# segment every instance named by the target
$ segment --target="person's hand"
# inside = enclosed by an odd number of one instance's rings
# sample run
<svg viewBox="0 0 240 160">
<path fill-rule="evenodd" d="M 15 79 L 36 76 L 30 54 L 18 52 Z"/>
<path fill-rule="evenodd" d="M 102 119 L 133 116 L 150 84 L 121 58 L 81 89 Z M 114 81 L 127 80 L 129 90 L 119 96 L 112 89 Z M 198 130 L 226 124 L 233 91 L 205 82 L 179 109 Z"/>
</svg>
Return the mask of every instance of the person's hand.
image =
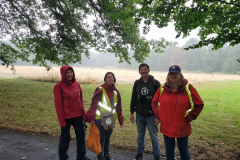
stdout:
<svg viewBox="0 0 240 160">
<path fill-rule="evenodd" d="M 154 122 L 154 125 L 158 125 L 160 122 L 160 121 L 157 117 Z"/>
<path fill-rule="evenodd" d="M 130 116 L 130 120 L 133 124 L 134 122 L 134 115 L 132 113 Z"/>
<path fill-rule="evenodd" d="M 94 125 L 95 125 L 95 121 L 91 121 L 91 124 Z"/>
</svg>

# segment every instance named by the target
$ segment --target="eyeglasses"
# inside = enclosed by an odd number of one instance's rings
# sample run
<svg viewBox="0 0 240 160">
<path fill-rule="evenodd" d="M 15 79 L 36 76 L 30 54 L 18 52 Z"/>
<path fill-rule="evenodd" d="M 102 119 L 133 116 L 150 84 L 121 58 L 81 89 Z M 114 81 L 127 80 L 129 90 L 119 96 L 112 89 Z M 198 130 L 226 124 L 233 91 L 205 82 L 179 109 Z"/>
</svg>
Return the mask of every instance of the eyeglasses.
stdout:
<svg viewBox="0 0 240 160">
<path fill-rule="evenodd" d="M 112 75 L 111 77 L 106 77 L 109 79 L 113 79 Z"/>
</svg>

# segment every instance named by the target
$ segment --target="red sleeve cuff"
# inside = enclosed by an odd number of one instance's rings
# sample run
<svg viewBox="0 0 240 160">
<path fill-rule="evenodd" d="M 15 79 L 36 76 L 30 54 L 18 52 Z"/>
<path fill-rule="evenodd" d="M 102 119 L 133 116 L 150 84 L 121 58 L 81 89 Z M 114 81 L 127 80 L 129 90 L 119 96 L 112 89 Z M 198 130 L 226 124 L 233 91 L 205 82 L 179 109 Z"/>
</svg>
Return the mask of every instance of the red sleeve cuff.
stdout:
<svg viewBox="0 0 240 160">
<path fill-rule="evenodd" d="M 119 117 L 118 118 L 119 123 L 122 127 L 123 123 L 123 116 Z"/>
</svg>

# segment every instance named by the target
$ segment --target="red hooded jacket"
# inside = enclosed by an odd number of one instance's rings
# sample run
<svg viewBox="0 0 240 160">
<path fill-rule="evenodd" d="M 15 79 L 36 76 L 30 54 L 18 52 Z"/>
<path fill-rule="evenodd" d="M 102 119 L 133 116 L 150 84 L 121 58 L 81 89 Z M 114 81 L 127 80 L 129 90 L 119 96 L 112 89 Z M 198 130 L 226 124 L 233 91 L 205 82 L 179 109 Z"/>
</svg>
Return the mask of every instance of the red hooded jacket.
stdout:
<svg viewBox="0 0 240 160">
<path fill-rule="evenodd" d="M 119 91 L 116 89 L 115 85 L 107 85 L 106 83 L 102 85 L 104 88 L 108 96 L 110 101 L 112 101 L 114 95 L 113 94 L 114 89 L 117 93 L 118 103 L 117 101 L 116 109 L 118 120 L 120 125 L 123 125 L 122 106 L 121 108 L 121 97 Z M 98 105 L 98 101 L 99 103 L 102 99 L 102 91 L 101 91 L 98 86 L 95 91 L 93 96 L 91 105 L 89 109 L 86 114 L 87 119 L 86 117 L 88 123 L 91 123 L 91 121 L 95 121 L 96 109 L 97 111 Z"/>
<path fill-rule="evenodd" d="M 83 120 L 84 122 L 85 120 L 85 112 L 84 103 L 82 95 L 82 90 L 79 83 L 77 82 L 76 82 L 74 70 L 73 71 L 73 77 L 71 81 L 69 81 L 66 77 L 66 73 L 67 69 L 71 68 L 74 69 L 70 66 L 67 65 L 60 68 L 60 72 L 62 77 L 62 80 L 55 85 L 53 90 L 54 94 L 54 98 L 55 106 L 59 122 L 61 127 L 66 126 L 66 122 L 65 119 L 68 119 L 77 117 L 82 116 Z"/>
<path fill-rule="evenodd" d="M 204 105 L 202 100 L 196 90 L 191 84 L 190 87 L 189 87 L 194 105 L 194 109 L 185 117 L 186 111 L 191 108 L 190 103 L 190 101 L 187 93 L 185 89 L 185 85 L 189 82 L 185 79 L 183 83 L 183 86 L 176 91 L 174 92 L 169 88 L 168 87 L 166 82 L 164 86 L 163 87 L 163 91 L 161 95 L 159 100 L 160 90 L 159 88 L 152 99 L 152 106 L 155 116 L 159 119 L 161 123 L 160 130 L 163 134 L 171 138 L 175 137 L 176 138 L 185 137 L 190 135 L 191 133 L 191 126 L 190 121 L 195 120 L 202 110 Z M 160 111 L 158 108 L 158 101 L 160 104 Z"/>
</svg>

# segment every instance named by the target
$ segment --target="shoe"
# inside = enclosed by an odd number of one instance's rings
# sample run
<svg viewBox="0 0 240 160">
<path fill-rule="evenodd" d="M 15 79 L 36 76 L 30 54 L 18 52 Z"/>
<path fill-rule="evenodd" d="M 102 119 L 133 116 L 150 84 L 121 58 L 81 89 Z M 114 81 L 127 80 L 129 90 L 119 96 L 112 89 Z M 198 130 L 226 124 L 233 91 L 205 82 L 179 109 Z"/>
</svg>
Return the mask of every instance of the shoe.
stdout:
<svg viewBox="0 0 240 160">
<path fill-rule="evenodd" d="M 143 159 L 143 155 L 141 153 L 137 153 L 136 158 L 135 156 L 135 160 L 142 160 Z"/>
<path fill-rule="evenodd" d="M 108 154 L 104 156 L 105 158 L 105 160 L 112 160 L 109 154 Z"/>
<path fill-rule="evenodd" d="M 160 160 L 160 157 L 156 156 L 155 155 L 154 160 Z"/>
</svg>

